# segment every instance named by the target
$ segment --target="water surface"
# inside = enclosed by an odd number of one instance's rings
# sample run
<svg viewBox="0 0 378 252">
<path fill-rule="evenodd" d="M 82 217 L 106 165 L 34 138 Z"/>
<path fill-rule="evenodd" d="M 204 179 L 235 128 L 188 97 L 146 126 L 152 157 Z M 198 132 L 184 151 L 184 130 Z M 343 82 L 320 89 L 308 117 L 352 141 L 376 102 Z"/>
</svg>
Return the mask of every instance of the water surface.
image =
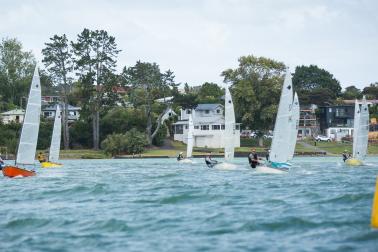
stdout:
<svg viewBox="0 0 378 252">
<path fill-rule="evenodd" d="M 237 169 L 223 170 L 206 168 L 202 159 L 195 159 L 195 164 L 177 164 L 176 159 L 94 160 L 66 160 L 63 168 L 38 170 L 38 177 L 17 179 L 0 178 L 1 189 L 0 222 L 0 251 L 191 251 L 378 251 L 378 231 L 370 228 L 369 223 L 376 176 L 378 172 L 378 158 L 368 159 L 368 166 L 361 168 L 345 168 L 338 158 L 296 158 L 290 174 L 259 174 L 247 168 L 246 159 L 236 159 Z"/>
</svg>

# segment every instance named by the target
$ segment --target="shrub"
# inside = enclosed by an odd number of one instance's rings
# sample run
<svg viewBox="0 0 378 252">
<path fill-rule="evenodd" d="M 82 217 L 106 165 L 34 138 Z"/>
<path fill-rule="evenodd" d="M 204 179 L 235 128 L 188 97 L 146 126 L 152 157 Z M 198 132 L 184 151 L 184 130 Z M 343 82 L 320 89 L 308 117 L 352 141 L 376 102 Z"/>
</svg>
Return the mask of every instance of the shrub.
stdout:
<svg viewBox="0 0 378 252">
<path fill-rule="evenodd" d="M 163 124 L 162 124 L 157 133 L 154 139 L 153 140 L 153 145 L 158 146 L 162 146 L 164 143 L 164 141 L 167 135 L 167 127 Z"/>
<path fill-rule="evenodd" d="M 106 139 L 102 141 L 101 145 L 105 152 L 110 154 L 113 156 L 121 154 L 123 152 L 130 154 L 138 154 L 143 152 L 145 147 L 148 143 L 145 134 L 140 132 L 134 128 L 124 134 L 112 134 L 107 136 Z"/>
</svg>

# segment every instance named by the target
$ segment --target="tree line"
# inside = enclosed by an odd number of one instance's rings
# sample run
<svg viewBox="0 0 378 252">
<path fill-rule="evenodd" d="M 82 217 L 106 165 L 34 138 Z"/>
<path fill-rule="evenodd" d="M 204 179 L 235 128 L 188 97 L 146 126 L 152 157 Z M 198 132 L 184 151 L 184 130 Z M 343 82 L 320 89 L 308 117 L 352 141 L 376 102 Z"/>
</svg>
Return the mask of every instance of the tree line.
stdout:
<svg viewBox="0 0 378 252">
<path fill-rule="evenodd" d="M 167 109 L 171 108 L 178 113 L 180 108 L 194 108 L 200 103 L 223 103 L 224 86 L 230 87 L 234 101 L 237 121 L 242 123 L 242 127 L 264 131 L 272 128 L 276 112 L 286 66 L 283 62 L 272 59 L 250 55 L 239 57 L 237 68 L 224 70 L 221 74 L 225 84 L 221 86 L 215 83 L 206 82 L 197 87 L 176 82 L 174 72 L 170 70 L 162 71 L 157 63 L 137 61 L 134 66 L 124 66 L 121 72 L 117 73 L 117 58 L 121 50 L 116 43 L 116 39 L 106 31 L 85 29 L 73 40 L 69 40 L 65 34 L 52 36 L 42 49 L 43 63 L 40 72 L 43 95 L 58 95 L 63 106 L 63 127 L 62 142 L 65 149 L 82 147 L 98 149 L 102 147 L 114 154 L 119 150 L 127 152 L 139 152 L 140 148 L 134 146 L 160 145 L 167 134 L 172 133 L 170 126 L 175 118 L 163 122 L 162 117 Z M 29 87 L 36 61 L 32 52 L 23 50 L 22 43 L 15 38 L 3 38 L 0 45 L 0 112 L 19 107 L 25 107 Z M 343 91 L 339 82 L 330 72 L 315 65 L 297 66 L 293 74 L 293 85 L 299 96 L 301 104 L 329 105 L 338 103 L 343 99 L 361 98 L 364 94 L 371 99 L 378 99 L 378 83 L 373 83 L 361 90 L 353 86 L 349 86 Z M 0 145 L 11 146 L 15 145 L 16 140 L 5 142 L 7 138 L 17 138 L 17 125 L 0 125 L 3 137 L 0 141 Z M 80 120 L 72 124 L 68 124 L 68 104 L 82 107 Z M 168 102 L 157 102 L 157 98 L 174 97 Z M 48 144 L 41 140 L 40 148 Z M 180 85 L 184 87 L 184 92 L 179 92 Z M 50 122 L 46 120 L 46 129 Z"/>
</svg>

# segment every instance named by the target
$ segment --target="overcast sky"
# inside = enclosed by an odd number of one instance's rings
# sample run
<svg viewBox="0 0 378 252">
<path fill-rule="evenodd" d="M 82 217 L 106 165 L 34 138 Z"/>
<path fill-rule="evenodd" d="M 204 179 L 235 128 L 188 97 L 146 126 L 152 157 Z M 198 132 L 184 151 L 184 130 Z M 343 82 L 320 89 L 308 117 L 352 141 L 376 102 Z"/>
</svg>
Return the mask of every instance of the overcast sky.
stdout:
<svg viewBox="0 0 378 252">
<path fill-rule="evenodd" d="M 58 1 L 40 0 L 29 1 L 13 0 L 0 0 L 0 37 L 17 37 L 23 44 L 25 49 L 32 50 L 38 60 L 42 60 L 41 51 L 47 41 L 55 34 L 66 34 L 72 41 L 85 28 L 106 30 L 114 36 L 121 52 L 118 61 L 118 68 L 134 65 L 137 60 L 158 63 L 163 71 L 170 69 L 175 73 L 177 82 L 187 82 L 191 85 L 198 85 L 207 81 L 222 84 L 220 74 L 224 69 L 236 67 L 238 57 L 249 54 L 268 57 L 284 62 L 294 71 L 297 65 L 315 64 L 331 72 L 341 83 L 343 87 L 354 85 L 360 88 L 378 80 L 378 1 L 374 0 L 196 0 L 147 1 L 137 0 L 126 1 L 84 0 L 62 0 Z"/>
</svg>

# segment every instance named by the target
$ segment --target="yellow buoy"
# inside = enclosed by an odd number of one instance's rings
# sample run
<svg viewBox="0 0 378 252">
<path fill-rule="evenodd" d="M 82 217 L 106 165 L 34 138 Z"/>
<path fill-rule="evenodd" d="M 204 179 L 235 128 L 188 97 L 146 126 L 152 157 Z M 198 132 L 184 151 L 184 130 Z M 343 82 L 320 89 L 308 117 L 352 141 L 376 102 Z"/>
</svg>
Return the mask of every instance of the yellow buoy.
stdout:
<svg viewBox="0 0 378 252">
<path fill-rule="evenodd" d="M 372 208 L 371 222 L 371 226 L 374 228 L 378 228 L 378 178 L 377 176 L 376 182 L 376 186 L 374 196 Z"/>
</svg>

